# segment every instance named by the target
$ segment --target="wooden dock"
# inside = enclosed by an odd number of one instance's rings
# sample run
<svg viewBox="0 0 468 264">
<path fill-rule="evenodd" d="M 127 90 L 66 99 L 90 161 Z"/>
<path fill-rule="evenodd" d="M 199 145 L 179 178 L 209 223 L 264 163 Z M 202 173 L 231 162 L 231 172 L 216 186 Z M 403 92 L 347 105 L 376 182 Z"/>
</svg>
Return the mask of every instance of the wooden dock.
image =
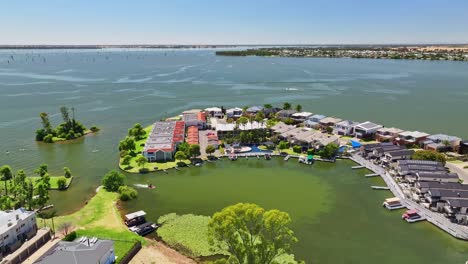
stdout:
<svg viewBox="0 0 468 264">
<path fill-rule="evenodd" d="M 371 186 L 372 189 L 377 190 L 390 190 L 390 187 L 386 186 Z"/>
</svg>

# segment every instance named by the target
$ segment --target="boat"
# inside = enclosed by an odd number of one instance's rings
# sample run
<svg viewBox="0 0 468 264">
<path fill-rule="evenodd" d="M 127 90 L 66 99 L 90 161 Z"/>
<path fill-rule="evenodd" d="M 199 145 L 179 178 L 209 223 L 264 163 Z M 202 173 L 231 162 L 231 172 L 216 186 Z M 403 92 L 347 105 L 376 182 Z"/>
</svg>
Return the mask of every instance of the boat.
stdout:
<svg viewBox="0 0 468 264">
<path fill-rule="evenodd" d="M 270 160 L 271 159 L 271 155 L 269 154 L 265 154 L 265 156 L 264 156 L 266 160 Z"/>
<path fill-rule="evenodd" d="M 195 163 L 194 165 L 197 167 L 201 166 L 201 163 Z"/>
<path fill-rule="evenodd" d="M 402 215 L 402 219 L 406 220 L 408 223 L 412 223 L 420 221 L 425 220 L 421 215 L 419 215 L 418 211 L 414 209 L 410 209 L 412 210 L 408 210 Z"/>
<path fill-rule="evenodd" d="M 146 222 L 145 215 L 146 217 L 146 214 L 143 210 L 139 211 L 125 215 L 125 221 L 124 221 L 127 227 L 131 227 L 135 226 L 140 225 Z"/>
<path fill-rule="evenodd" d="M 393 210 L 405 208 L 405 207 L 401 202 L 399 198 L 395 197 L 391 198 L 386 198 L 382 205 L 389 210 Z"/>
<path fill-rule="evenodd" d="M 147 188 L 152 189 L 157 188 L 152 184 L 151 183 L 147 185 Z"/>
<path fill-rule="evenodd" d="M 237 155 L 231 155 L 230 154 L 229 159 L 233 161 L 236 160 L 237 160 Z"/>
<path fill-rule="evenodd" d="M 152 232 L 158 228 L 158 227 L 159 226 L 152 222 L 148 222 L 129 228 L 129 230 L 141 236 L 144 236 Z"/>
</svg>

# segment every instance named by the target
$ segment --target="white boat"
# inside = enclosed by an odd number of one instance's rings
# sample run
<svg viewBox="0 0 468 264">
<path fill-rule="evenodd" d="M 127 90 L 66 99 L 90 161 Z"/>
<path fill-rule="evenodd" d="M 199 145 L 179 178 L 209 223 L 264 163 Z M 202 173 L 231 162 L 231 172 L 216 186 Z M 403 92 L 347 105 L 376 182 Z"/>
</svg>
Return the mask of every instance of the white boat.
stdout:
<svg viewBox="0 0 468 264">
<path fill-rule="evenodd" d="M 383 206 L 389 210 L 395 210 L 405 208 L 405 207 L 401 202 L 399 198 L 395 197 L 386 199 L 385 200 L 383 203 Z"/>
</svg>

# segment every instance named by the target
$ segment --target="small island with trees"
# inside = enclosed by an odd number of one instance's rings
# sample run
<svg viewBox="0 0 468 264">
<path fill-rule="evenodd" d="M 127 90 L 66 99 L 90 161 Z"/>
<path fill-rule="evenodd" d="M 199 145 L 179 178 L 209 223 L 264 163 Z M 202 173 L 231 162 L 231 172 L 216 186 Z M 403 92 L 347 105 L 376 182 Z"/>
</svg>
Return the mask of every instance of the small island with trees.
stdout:
<svg viewBox="0 0 468 264">
<path fill-rule="evenodd" d="M 93 133 L 99 131 L 99 127 L 93 126 L 88 129 L 81 123 L 75 119 L 75 110 L 73 107 L 70 109 L 65 106 L 60 107 L 60 112 L 64 123 L 59 124 L 56 128 L 53 128 L 48 113 L 44 112 L 40 113 L 40 117 L 43 128 L 36 130 L 36 135 L 35 137 L 36 141 L 41 141 L 47 143 L 53 143 L 61 141 L 72 140 L 77 139 L 87 134 Z"/>
</svg>

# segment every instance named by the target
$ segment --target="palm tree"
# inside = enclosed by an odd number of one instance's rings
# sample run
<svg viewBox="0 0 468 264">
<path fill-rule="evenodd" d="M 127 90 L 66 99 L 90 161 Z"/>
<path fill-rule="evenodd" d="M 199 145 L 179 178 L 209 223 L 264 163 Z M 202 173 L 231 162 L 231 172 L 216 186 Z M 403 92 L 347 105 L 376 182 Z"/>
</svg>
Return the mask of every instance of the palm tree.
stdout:
<svg viewBox="0 0 468 264">
<path fill-rule="evenodd" d="M 13 178 L 13 174 L 11 169 L 10 166 L 6 165 L 5 165 L 0 168 L 0 173 L 2 176 L 2 180 L 4 181 L 5 185 L 5 194 L 7 197 L 8 193 L 8 186 L 7 182 Z"/>
<path fill-rule="evenodd" d="M 297 112 L 301 112 L 302 111 L 302 107 L 299 103 L 298 106 L 297 104 L 295 109 Z"/>
</svg>

